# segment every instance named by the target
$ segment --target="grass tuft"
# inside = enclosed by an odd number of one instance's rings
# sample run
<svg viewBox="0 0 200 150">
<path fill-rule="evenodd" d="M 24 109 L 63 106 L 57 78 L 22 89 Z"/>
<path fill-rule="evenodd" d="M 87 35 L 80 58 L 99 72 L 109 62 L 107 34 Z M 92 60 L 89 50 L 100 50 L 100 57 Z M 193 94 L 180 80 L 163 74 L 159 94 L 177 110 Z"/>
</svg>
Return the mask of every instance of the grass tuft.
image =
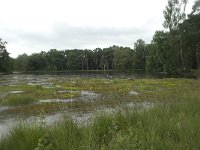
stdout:
<svg viewBox="0 0 200 150">
<path fill-rule="evenodd" d="M 25 105 L 30 104 L 34 102 L 36 102 L 36 100 L 32 97 L 27 95 L 15 94 L 13 95 L 9 95 L 3 103 L 4 105 L 13 106 Z"/>
</svg>

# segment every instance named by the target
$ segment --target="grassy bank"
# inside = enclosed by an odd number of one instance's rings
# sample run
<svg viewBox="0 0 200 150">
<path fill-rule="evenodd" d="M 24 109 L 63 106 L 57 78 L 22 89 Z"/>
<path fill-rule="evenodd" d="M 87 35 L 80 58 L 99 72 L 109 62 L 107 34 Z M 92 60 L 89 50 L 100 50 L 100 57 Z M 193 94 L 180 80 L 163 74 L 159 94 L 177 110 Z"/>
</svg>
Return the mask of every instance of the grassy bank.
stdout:
<svg viewBox="0 0 200 150">
<path fill-rule="evenodd" d="M 12 129 L 9 135 L 0 141 L 0 150 L 12 150 L 13 148 L 17 150 L 46 149 L 70 150 L 74 149 L 87 150 L 106 149 L 110 150 L 132 149 L 174 149 L 180 150 L 189 149 L 200 149 L 200 145 L 199 141 L 200 137 L 200 127 L 199 129 L 200 121 L 200 97 L 192 96 L 188 99 L 184 99 L 178 102 L 164 105 L 160 104 L 151 109 L 142 111 L 123 111 L 110 115 L 105 114 L 98 117 L 90 124 L 86 126 L 81 126 L 71 120 L 72 119 L 67 118 L 63 121 L 52 126 L 48 127 L 43 124 L 39 125 L 34 125 L 22 124 Z"/>
</svg>

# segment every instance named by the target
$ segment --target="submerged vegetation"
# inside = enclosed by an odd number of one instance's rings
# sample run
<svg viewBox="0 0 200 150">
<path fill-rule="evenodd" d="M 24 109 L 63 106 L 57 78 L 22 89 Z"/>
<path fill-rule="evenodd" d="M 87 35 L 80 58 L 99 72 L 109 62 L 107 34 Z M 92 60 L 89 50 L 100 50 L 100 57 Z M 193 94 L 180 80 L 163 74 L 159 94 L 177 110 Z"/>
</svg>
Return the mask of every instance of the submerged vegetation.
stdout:
<svg viewBox="0 0 200 150">
<path fill-rule="evenodd" d="M 41 85 L 29 85 L 3 86 L 6 88 L 1 88 L 1 92 L 7 92 L 7 95 L 1 99 L 2 105 L 18 105 L 1 113 L 2 114 L 16 114 L 36 116 L 40 113 L 41 123 L 20 123 L 10 129 L 9 134 L 0 139 L 0 150 L 7 150 L 15 148 L 16 150 L 37 149 L 86 149 L 169 149 L 199 149 L 200 145 L 198 141 L 200 137 L 200 131 L 199 126 L 200 122 L 199 117 L 200 113 L 199 109 L 200 103 L 200 81 L 197 79 L 176 79 L 172 78 L 158 79 L 133 79 L 115 78 L 111 79 L 101 78 L 57 78 L 49 81 L 49 85 L 53 85 L 53 88 L 45 88 Z M 83 124 L 77 122 L 66 113 L 70 110 L 75 112 L 80 111 L 83 113 L 93 113 L 93 118 Z M 68 92 L 72 94 L 80 93 L 73 98 L 73 94 L 70 102 L 45 102 L 41 103 L 40 99 L 56 98 L 61 92 Z M 66 117 L 58 122 L 53 124 L 45 124 L 45 114 L 63 111 Z M 85 91 L 86 94 L 91 94 L 91 97 L 81 97 L 80 91 Z M 20 93 L 13 93 L 10 91 L 24 91 Z M 91 99 L 96 95 L 93 93 L 100 94 L 95 99 Z M 57 99 L 66 99 L 61 96 Z M 55 93 L 50 95 L 44 93 Z M 96 113 L 102 109 L 101 113 Z"/>
<path fill-rule="evenodd" d="M 0 87 L 0 92 L 5 94 L 0 99 L 1 99 L 0 103 L 3 105 L 12 106 L 16 105 L 27 108 L 36 108 L 42 106 L 55 108 L 56 103 L 60 103 L 66 107 L 87 107 L 91 109 L 99 106 L 100 105 L 110 106 L 128 102 L 142 102 L 146 101 L 148 102 L 163 101 L 171 99 L 172 100 L 177 98 L 181 99 L 183 95 L 181 94 L 187 95 L 185 92 L 186 89 L 195 89 L 194 85 L 198 86 L 194 83 L 199 80 L 185 79 L 175 79 L 171 78 L 165 79 L 132 79 L 134 80 L 116 78 L 112 79 L 100 78 L 88 78 L 63 78 L 53 79 L 49 81 L 48 86 L 44 85 L 35 85 L 24 83 L 25 84 L 19 83 L 19 85 L 7 85 Z"/>
</svg>

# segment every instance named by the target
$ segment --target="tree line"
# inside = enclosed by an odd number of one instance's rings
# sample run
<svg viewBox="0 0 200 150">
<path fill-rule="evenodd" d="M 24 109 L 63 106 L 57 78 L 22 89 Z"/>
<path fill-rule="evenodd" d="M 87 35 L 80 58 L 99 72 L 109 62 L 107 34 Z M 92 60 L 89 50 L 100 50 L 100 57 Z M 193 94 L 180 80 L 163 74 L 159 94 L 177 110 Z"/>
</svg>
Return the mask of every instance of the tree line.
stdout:
<svg viewBox="0 0 200 150">
<path fill-rule="evenodd" d="M 14 67 L 14 58 L 13 60 L 10 56 L 9 58 L 9 53 L 7 52 L 5 44 L 6 46 L 7 42 L 3 41 L 0 37 L 0 72 L 9 72 L 13 71 Z"/>
<path fill-rule="evenodd" d="M 187 15 L 185 13 L 185 9 L 187 4 L 187 0 L 168 0 L 168 4 L 164 12 L 164 16 L 165 20 L 163 24 L 166 30 L 164 31 L 156 31 L 150 44 L 146 44 L 144 40 L 138 39 L 134 44 L 134 48 L 118 46 L 115 45 L 107 48 L 97 48 L 93 50 L 84 50 L 80 49 L 66 50 L 60 50 L 52 49 L 46 52 L 35 53 L 29 56 L 25 54 L 20 55 L 15 59 L 10 58 L 5 46 L 6 42 L 0 41 L 0 71 L 10 71 L 14 69 L 24 71 L 38 71 L 45 70 L 49 71 L 72 70 L 127 70 L 125 69 L 134 70 L 139 70 L 151 72 L 158 72 L 177 73 L 188 72 L 194 69 L 200 69 L 200 0 L 195 1 L 191 13 Z"/>
</svg>

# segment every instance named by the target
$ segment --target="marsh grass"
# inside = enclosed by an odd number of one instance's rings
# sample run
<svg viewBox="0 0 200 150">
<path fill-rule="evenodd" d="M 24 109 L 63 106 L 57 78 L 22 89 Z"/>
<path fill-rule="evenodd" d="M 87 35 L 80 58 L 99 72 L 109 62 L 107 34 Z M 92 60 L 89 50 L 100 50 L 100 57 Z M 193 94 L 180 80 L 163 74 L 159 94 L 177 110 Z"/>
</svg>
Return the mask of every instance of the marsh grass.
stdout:
<svg viewBox="0 0 200 150">
<path fill-rule="evenodd" d="M 24 106 L 16 109 L 23 109 L 24 112 L 37 112 L 40 108 L 44 109 L 46 113 L 68 109 L 68 108 L 76 110 L 91 111 L 101 107 L 120 108 L 116 113 L 104 113 L 95 117 L 92 121 L 83 125 L 77 123 L 72 119 L 67 116 L 64 120 L 49 126 L 41 126 L 26 124 L 22 124 L 11 129 L 11 133 L 0 141 L 0 150 L 10 150 L 14 148 L 17 150 L 42 148 L 45 149 L 72 150 L 109 150 L 140 149 L 144 150 L 148 149 L 152 150 L 173 149 L 177 150 L 200 149 L 200 145 L 199 141 L 200 137 L 200 108 L 200 80 L 180 79 L 148 79 L 132 80 L 116 79 L 112 80 L 108 79 L 91 79 L 93 80 L 87 79 L 76 79 L 75 82 L 69 81 L 63 81 L 62 84 L 68 84 L 77 87 L 73 89 L 93 91 L 104 95 L 99 101 L 83 101 L 66 104 L 40 104 L 36 106 L 30 105 Z M 153 108 L 139 110 L 132 108 L 121 107 L 128 102 L 154 102 L 155 104 Z M 128 91 L 137 91 L 139 95 L 129 95 Z M 47 89 L 40 89 L 41 92 L 45 91 Z M 56 91 L 58 89 L 51 89 L 52 91 Z M 43 147 L 38 146 L 38 144 L 42 145 Z"/>
<path fill-rule="evenodd" d="M 0 150 L 8 150 L 14 147 L 16 150 L 33 149 L 37 147 L 37 141 L 42 138 L 45 138 L 51 142 L 54 149 L 62 150 L 81 149 L 85 150 L 102 149 L 114 150 L 129 149 L 178 149 L 200 149 L 200 145 L 199 141 L 200 135 L 200 130 L 199 126 L 200 122 L 200 101 L 199 97 L 194 97 L 190 99 L 179 101 L 178 103 L 174 103 L 157 105 L 152 109 L 140 111 L 132 110 L 110 114 L 103 114 L 95 118 L 91 123 L 84 126 L 76 123 L 71 118 L 65 118 L 64 121 L 59 122 L 49 127 L 43 127 L 41 132 L 41 128 L 31 125 L 23 124 L 12 129 L 10 134 L 2 140 L 0 142 Z M 42 131 L 48 134 L 46 135 L 42 135 Z"/>
<path fill-rule="evenodd" d="M 10 86 L 0 87 L 0 91 L 3 92 L 7 93 L 7 95 L 1 99 L 0 103 L 4 105 L 13 106 L 15 106 L 29 104 L 36 102 L 40 99 L 50 99 L 54 98 L 61 99 L 68 99 L 78 97 L 80 96 L 80 93 L 76 92 L 71 92 L 69 91 L 61 93 L 60 90 L 65 90 L 70 88 L 71 87 L 66 88 L 64 87 L 56 88 L 58 87 L 49 88 L 45 88 L 40 85 L 33 86 L 25 85 L 19 85 L 17 86 Z M 19 94 L 15 94 L 11 93 L 13 91 L 21 91 L 23 92 Z M 71 90 L 75 90 L 75 88 L 71 88 Z"/>
<path fill-rule="evenodd" d="M 41 86 L 28 86 L 6 87 L 3 91 L 21 90 L 25 93 L 21 93 L 22 97 L 27 95 L 37 101 L 40 99 L 72 99 L 80 96 L 80 92 L 76 92 L 77 89 L 81 90 L 90 91 L 101 94 L 101 97 L 96 100 L 92 100 L 89 98 L 82 101 L 76 101 L 68 103 L 52 103 L 50 104 L 46 103 L 42 104 L 38 103 L 36 105 L 32 105 L 22 106 L 24 108 L 15 108 L 6 112 L 6 113 L 25 114 L 31 114 L 35 115 L 39 108 L 44 107 L 46 112 L 53 113 L 51 112 L 59 111 L 65 109 L 81 110 L 88 111 L 96 110 L 100 107 L 120 107 L 122 103 L 127 103 L 131 102 L 136 103 L 144 102 L 165 103 L 169 103 L 178 101 L 188 97 L 189 98 L 193 95 L 196 90 L 197 94 L 200 88 L 200 80 L 182 79 L 140 79 L 136 80 L 118 79 L 102 79 L 94 78 L 96 79 L 82 78 L 75 79 L 65 80 L 60 81 L 55 79 L 53 82 L 54 88 L 48 89 Z M 134 95 L 130 95 L 129 92 L 131 91 L 135 91 L 140 94 Z M 7 101 L 7 99 L 14 94 L 6 96 L 2 101 Z M 61 91 L 67 91 L 62 93 Z"/>
<path fill-rule="evenodd" d="M 22 123 L 17 125 L 12 129 L 11 128 L 9 135 L 5 138 L 1 139 L 0 150 L 14 150 L 12 149 L 21 150 L 34 150 L 34 149 L 37 145 L 38 140 L 41 136 L 42 138 L 43 131 L 42 133 L 40 128 L 33 124 L 28 124 Z M 46 129 L 41 129 L 43 130 L 45 130 Z"/>
<path fill-rule="evenodd" d="M 14 95 L 10 95 L 5 99 L 7 100 L 3 101 L 4 106 L 5 105 L 12 106 L 17 106 L 22 105 L 33 104 L 31 103 L 36 102 L 36 98 L 35 100 L 32 96 L 27 95 L 15 94 Z"/>
</svg>

